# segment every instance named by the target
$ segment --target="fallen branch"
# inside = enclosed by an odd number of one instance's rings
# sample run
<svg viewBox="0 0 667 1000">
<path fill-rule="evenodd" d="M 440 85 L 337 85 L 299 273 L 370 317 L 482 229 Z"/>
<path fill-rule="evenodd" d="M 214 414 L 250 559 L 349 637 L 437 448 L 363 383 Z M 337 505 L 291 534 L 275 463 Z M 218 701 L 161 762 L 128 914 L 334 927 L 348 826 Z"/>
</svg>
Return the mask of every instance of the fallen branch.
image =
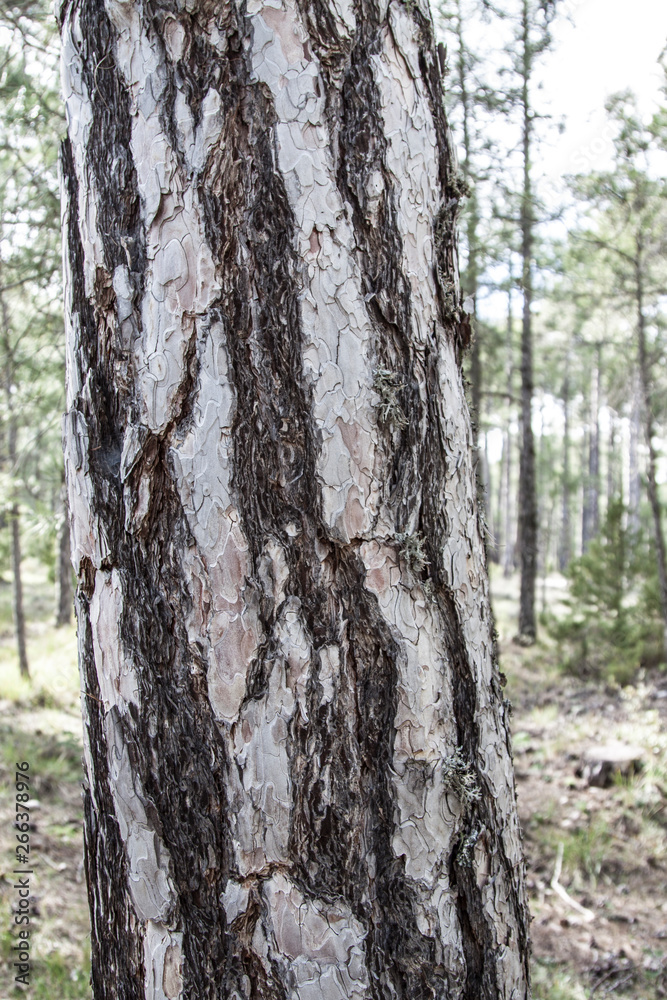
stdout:
<svg viewBox="0 0 667 1000">
<path fill-rule="evenodd" d="M 562 868 L 562 864 L 564 851 L 564 843 L 559 842 L 554 873 L 551 883 L 551 888 L 567 905 L 578 913 L 587 923 L 595 919 L 595 914 L 572 898 L 559 881 Z"/>
</svg>

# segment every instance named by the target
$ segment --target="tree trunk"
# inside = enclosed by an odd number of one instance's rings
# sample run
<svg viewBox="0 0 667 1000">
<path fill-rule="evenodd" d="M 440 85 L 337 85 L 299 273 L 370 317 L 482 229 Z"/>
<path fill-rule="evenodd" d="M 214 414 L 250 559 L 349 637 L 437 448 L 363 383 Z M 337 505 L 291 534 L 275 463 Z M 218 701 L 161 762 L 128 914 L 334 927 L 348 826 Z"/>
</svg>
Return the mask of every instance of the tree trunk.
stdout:
<svg viewBox="0 0 667 1000">
<path fill-rule="evenodd" d="M 617 496 L 622 495 L 622 491 L 619 487 L 619 482 L 622 482 L 622 474 L 619 481 L 617 462 L 618 461 L 617 450 L 617 415 L 615 411 L 608 407 L 610 421 L 609 426 L 608 455 L 607 458 L 607 511 L 609 506 Z"/>
<path fill-rule="evenodd" d="M 665 540 L 662 525 L 662 515 L 656 476 L 657 457 L 653 441 L 654 427 L 650 370 L 646 352 L 646 320 L 644 312 L 644 301 L 642 259 L 642 239 L 640 234 L 637 240 L 636 267 L 635 271 L 636 287 L 638 366 L 645 437 L 648 451 L 647 476 L 647 491 L 653 519 L 660 602 L 663 621 L 663 649 L 665 662 L 667 663 L 667 564 Z"/>
<path fill-rule="evenodd" d="M 430 19 L 420 6 L 312 5 L 153 6 L 73 0 L 63 14 L 64 75 L 70 127 L 62 155 L 67 218 L 68 392 L 65 438 L 81 670 L 85 704 L 86 832 L 94 998 L 193 998 L 528 998 L 528 948 L 521 850 L 505 715 L 494 653 L 484 549 L 477 511 L 471 432 L 459 365 L 463 324 L 455 261 L 456 184 Z"/>
<path fill-rule="evenodd" d="M 478 238 L 479 218 L 478 198 L 472 174 L 473 142 L 471 132 L 474 126 L 473 109 L 473 94 L 470 90 L 468 52 L 464 36 L 464 18 L 461 2 L 457 0 L 454 27 L 457 39 L 458 55 L 456 62 L 462 119 L 462 135 L 464 158 L 462 172 L 464 189 L 469 198 L 465 219 L 465 227 L 467 250 L 466 266 L 461 276 L 462 294 L 469 303 L 471 328 L 473 333 L 470 348 L 470 400 L 475 449 L 479 447 L 479 425 L 481 417 L 482 383 L 481 348 L 480 334 L 477 322 L 477 301 L 480 266 L 479 262 L 480 250 Z M 485 490 L 485 482 L 480 484 Z"/>
<path fill-rule="evenodd" d="M 515 546 L 514 541 L 516 530 L 516 523 L 513 500 L 512 479 L 513 474 L 511 416 L 507 416 L 505 427 L 503 449 L 504 467 L 503 490 L 504 530 L 503 574 L 506 578 L 512 575 L 515 568 Z M 513 280 L 512 263 L 510 257 L 507 311 L 506 343 L 507 359 L 506 381 L 507 387 L 507 407 L 511 407 L 513 391 L 514 358 L 512 292 Z"/>
<path fill-rule="evenodd" d="M 639 463 L 639 443 L 641 435 L 641 388 L 639 371 L 634 373 L 633 384 L 632 407 L 630 422 L 628 489 L 628 509 L 629 513 L 628 526 L 633 534 L 639 533 L 641 523 L 640 512 L 641 488 L 641 479 Z"/>
<path fill-rule="evenodd" d="M 10 527 L 10 557 L 12 576 L 12 612 L 20 674 L 25 679 L 29 680 L 30 674 L 27 653 L 26 631 L 21 570 L 20 510 L 16 497 L 16 489 L 12 482 L 11 489 L 11 499 L 12 503 L 9 515 Z M 13 396 L 13 356 L 10 341 L 10 331 L 8 311 L 4 296 L 0 294 L 1 331 L 5 358 L 5 368 L 4 377 L 7 414 L 7 454 L 10 476 L 14 477 L 17 470 L 17 424 Z"/>
<path fill-rule="evenodd" d="M 591 379 L 591 386 L 588 440 L 588 459 L 585 483 L 582 524 L 582 551 L 586 552 L 592 539 L 596 536 L 599 530 L 599 392 L 600 366 L 600 350 L 598 346 L 596 363 L 594 366 Z"/>
<path fill-rule="evenodd" d="M 63 507 L 58 527 L 57 537 L 56 566 L 56 604 L 55 623 L 56 627 L 61 627 L 69 624 L 71 620 L 73 596 L 72 589 L 72 573 L 70 553 L 70 536 L 68 516 L 66 490 L 62 490 L 61 502 Z"/>
<path fill-rule="evenodd" d="M 14 628 L 16 641 L 20 675 L 28 681 L 30 675 L 27 653 L 26 625 L 23 601 L 23 593 L 21 569 L 22 558 L 20 532 L 20 511 L 18 503 L 14 500 L 10 512 L 11 548 L 12 591 L 12 607 Z M 9 412 L 8 449 L 9 466 L 13 473 L 16 467 L 17 457 L 16 441 L 17 433 L 16 421 L 10 400 L 8 404 Z"/>
<path fill-rule="evenodd" d="M 570 386 L 569 377 L 566 373 L 563 383 L 562 393 L 564 425 L 563 436 L 563 458 L 562 491 L 561 525 L 560 542 L 558 553 L 558 563 L 561 574 L 565 571 L 571 559 L 572 545 L 571 513 L 570 450 Z M 569 357 L 565 363 L 569 366 Z"/>
<path fill-rule="evenodd" d="M 478 478 L 481 491 L 481 502 L 484 516 L 487 556 L 489 561 L 497 562 L 497 537 L 495 527 L 491 471 L 488 450 L 488 433 L 485 429 L 483 437 L 483 448 L 478 435 L 477 443 L 478 465 Z"/>
<path fill-rule="evenodd" d="M 505 431 L 503 447 L 504 464 L 503 477 L 504 542 L 502 566 L 503 564 L 503 576 L 507 578 L 511 576 L 515 568 L 515 547 L 514 543 L 515 521 L 512 500 L 512 438 L 509 419 Z"/>
<path fill-rule="evenodd" d="M 521 206 L 522 266 L 522 284 L 523 302 L 521 348 L 521 444 L 519 478 L 519 527 L 521 576 L 518 639 L 524 643 L 532 643 L 536 637 L 535 594 L 537 569 L 537 548 L 538 536 L 534 440 L 532 426 L 533 374 L 532 345 L 532 300 L 533 202 L 531 179 L 531 153 L 532 119 L 528 87 L 531 71 L 532 51 L 530 39 L 528 2 L 524 0 L 522 19 L 522 94 L 521 103 L 523 118 L 523 186 Z"/>
<path fill-rule="evenodd" d="M 18 503 L 13 503 L 10 513 L 11 546 L 12 592 L 12 610 L 20 674 L 25 680 L 30 680 L 30 674 L 27 653 L 25 613 L 24 614 L 21 568 L 20 515 Z"/>
</svg>

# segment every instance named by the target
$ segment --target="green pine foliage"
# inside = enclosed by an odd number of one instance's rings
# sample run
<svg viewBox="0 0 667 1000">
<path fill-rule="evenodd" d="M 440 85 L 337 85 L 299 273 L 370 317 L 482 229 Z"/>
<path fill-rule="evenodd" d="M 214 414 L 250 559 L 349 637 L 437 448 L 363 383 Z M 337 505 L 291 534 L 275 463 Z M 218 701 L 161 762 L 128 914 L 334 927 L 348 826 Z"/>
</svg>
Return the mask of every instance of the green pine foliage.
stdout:
<svg viewBox="0 0 667 1000">
<path fill-rule="evenodd" d="M 14 502 L 18 502 L 24 556 L 33 556 L 51 567 L 55 558 L 55 534 L 59 515 L 62 472 L 60 421 L 64 406 L 64 335 L 62 307 L 59 186 L 57 160 L 64 119 L 58 84 L 58 46 L 55 22 L 48 6 L 43 0 L 29 0 L 0 10 L 0 241 L 0 579 L 9 573 L 9 514 Z M 16 457 L 12 460 L 8 448 L 10 422 L 17 423 Z"/>
<path fill-rule="evenodd" d="M 608 680 L 623 684 L 631 681 L 640 667 L 655 665 L 661 659 L 661 624 L 657 573 L 652 572 L 655 562 L 643 537 L 628 530 L 626 510 L 620 499 L 610 502 L 600 533 L 591 543 L 587 552 L 569 565 L 568 574 L 570 584 L 566 615 L 560 619 L 550 618 L 549 631 L 559 644 L 561 666 L 566 672 L 597 680 Z"/>
</svg>

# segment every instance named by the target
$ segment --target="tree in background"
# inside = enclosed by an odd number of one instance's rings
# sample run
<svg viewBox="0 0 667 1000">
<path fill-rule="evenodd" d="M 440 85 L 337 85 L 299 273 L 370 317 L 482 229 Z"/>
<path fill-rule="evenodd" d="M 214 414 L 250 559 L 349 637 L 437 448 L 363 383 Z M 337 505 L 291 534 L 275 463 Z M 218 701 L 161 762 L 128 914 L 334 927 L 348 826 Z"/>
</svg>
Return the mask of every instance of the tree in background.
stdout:
<svg viewBox="0 0 667 1000">
<path fill-rule="evenodd" d="M 518 639 L 523 643 L 534 642 L 536 635 L 535 593 L 537 574 L 538 542 L 538 521 L 534 439 L 532 423 L 534 384 L 533 359 L 533 321 L 532 312 L 534 288 L 535 227 L 538 220 L 533 180 L 533 159 L 535 114 L 531 89 L 537 59 L 550 44 L 549 24 L 555 5 L 531 0 L 522 0 L 520 19 L 516 37 L 515 72 L 520 82 L 519 106 L 521 115 L 522 182 L 520 203 L 521 271 L 520 285 L 523 299 L 521 335 L 521 407 L 520 416 L 521 438 L 518 505 L 518 528 L 521 576 Z"/>
<path fill-rule="evenodd" d="M 39 4 L 28 3 L 3 9 L 4 45 L 0 52 L 0 106 L 3 110 L 0 131 L 0 362 L 4 404 L 0 413 L 3 442 L 2 465 L 6 523 L 9 527 L 13 586 L 13 611 L 21 674 L 28 677 L 25 618 L 21 572 L 23 536 L 21 526 L 27 516 L 31 535 L 53 535 L 55 484 L 61 479 L 61 460 L 58 447 L 63 365 L 62 320 L 59 314 L 59 274 L 57 148 L 59 125 L 62 120 L 57 85 L 57 49 L 50 17 Z"/>
<path fill-rule="evenodd" d="M 665 256 L 667 249 L 667 182 L 653 176 L 651 155 L 659 146 L 658 126 L 645 127 L 637 111 L 631 94 L 625 93 L 611 99 L 608 106 L 611 121 L 615 127 L 613 171 L 580 176 L 575 183 L 576 193 L 588 203 L 593 225 L 581 235 L 582 241 L 597 252 L 613 279 L 612 295 L 624 309 L 634 335 L 639 408 L 647 451 L 646 485 L 653 523 L 656 561 L 664 629 L 664 652 L 667 660 L 667 565 L 661 506 L 657 478 L 656 416 L 654 386 L 654 367 L 665 349 L 661 340 L 662 324 L 660 316 L 667 275 Z"/>
</svg>

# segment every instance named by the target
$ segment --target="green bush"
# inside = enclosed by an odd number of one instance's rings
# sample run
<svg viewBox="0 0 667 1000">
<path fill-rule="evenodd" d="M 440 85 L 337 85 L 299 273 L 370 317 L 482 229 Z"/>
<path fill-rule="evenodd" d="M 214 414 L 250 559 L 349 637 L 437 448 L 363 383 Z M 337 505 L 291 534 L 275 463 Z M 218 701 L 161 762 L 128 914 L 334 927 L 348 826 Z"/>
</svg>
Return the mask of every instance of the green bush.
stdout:
<svg viewBox="0 0 667 1000">
<path fill-rule="evenodd" d="M 586 554 L 571 563 L 568 572 L 570 582 L 566 617 L 550 620 L 549 631 L 559 644 L 561 667 L 566 671 L 586 678 L 615 681 L 624 684 L 631 682 L 640 666 L 655 665 L 662 659 L 660 608 L 655 559 L 650 547 L 640 535 L 635 535 L 625 526 L 626 512 L 620 499 L 610 503 L 599 535 L 592 541 Z"/>
</svg>

